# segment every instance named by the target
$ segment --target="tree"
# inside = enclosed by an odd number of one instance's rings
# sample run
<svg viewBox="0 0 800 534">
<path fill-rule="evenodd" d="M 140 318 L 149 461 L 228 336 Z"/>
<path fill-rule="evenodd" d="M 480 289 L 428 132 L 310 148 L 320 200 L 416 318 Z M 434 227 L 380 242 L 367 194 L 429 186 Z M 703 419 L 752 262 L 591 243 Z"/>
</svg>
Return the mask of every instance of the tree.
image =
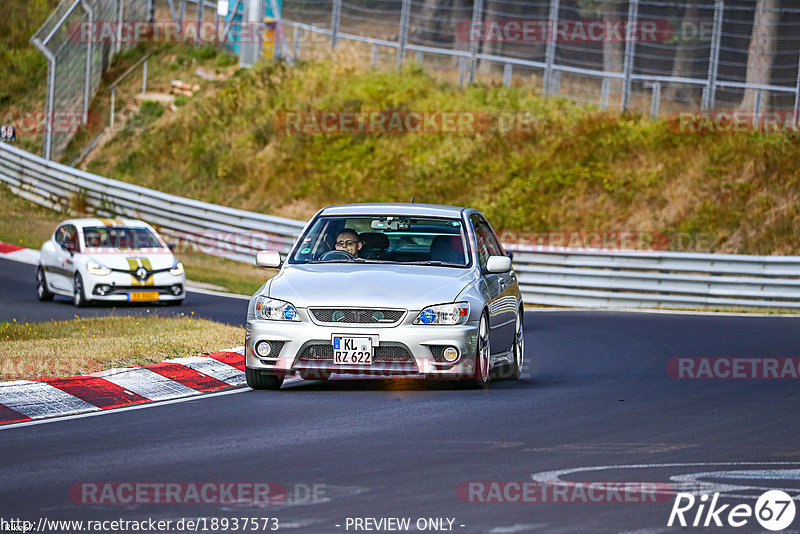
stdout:
<svg viewBox="0 0 800 534">
<path fill-rule="evenodd" d="M 755 12 L 751 39 L 748 52 L 746 83 L 751 84 L 769 84 L 774 57 L 776 32 L 778 17 L 779 0 L 757 0 Z M 754 108 L 757 89 L 746 89 L 739 107 L 743 110 L 750 110 Z M 768 106 L 768 92 L 762 104 L 765 110 Z"/>
</svg>

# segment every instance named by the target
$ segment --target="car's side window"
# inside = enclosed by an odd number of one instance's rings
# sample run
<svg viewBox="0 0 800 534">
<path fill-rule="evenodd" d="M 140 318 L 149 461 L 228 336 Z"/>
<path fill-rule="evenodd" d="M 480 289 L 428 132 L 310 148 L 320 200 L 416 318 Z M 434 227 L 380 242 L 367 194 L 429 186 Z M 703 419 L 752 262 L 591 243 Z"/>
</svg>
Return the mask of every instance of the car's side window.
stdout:
<svg viewBox="0 0 800 534">
<path fill-rule="evenodd" d="M 64 245 L 65 243 L 70 242 L 77 245 L 77 230 L 75 226 L 71 225 L 63 225 L 56 230 L 55 234 L 55 238 L 56 242 L 60 245 Z"/>
<path fill-rule="evenodd" d="M 487 222 L 477 214 L 472 214 L 470 218 L 474 228 L 477 241 L 479 261 L 481 266 L 485 266 L 489 256 L 496 255 L 503 255 L 502 249 Z"/>
</svg>

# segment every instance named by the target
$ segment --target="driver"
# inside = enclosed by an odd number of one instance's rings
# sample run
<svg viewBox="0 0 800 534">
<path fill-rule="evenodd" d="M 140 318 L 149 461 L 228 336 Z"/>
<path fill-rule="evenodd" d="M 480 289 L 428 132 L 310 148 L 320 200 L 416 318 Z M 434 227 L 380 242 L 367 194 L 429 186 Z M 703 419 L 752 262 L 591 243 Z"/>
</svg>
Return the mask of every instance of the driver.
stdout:
<svg viewBox="0 0 800 534">
<path fill-rule="evenodd" d="M 361 241 L 356 231 L 349 228 L 345 228 L 339 232 L 335 245 L 335 250 L 345 251 L 358 258 L 358 253 L 361 249 L 363 245 L 363 241 Z"/>
</svg>

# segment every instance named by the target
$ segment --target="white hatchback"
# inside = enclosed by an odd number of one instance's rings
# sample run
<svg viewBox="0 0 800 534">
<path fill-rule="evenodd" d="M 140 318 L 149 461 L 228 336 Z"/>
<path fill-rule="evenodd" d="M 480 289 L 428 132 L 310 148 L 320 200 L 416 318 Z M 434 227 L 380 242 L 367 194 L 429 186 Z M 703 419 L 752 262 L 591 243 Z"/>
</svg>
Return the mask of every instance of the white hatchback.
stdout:
<svg viewBox="0 0 800 534">
<path fill-rule="evenodd" d="M 51 238 L 42 246 L 37 275 L 37 297 L 43 301 L 52 300 L 55 294 L 71 297 L 76 306 L 84 306 L 94 301 L 129 302 L 161 302 L 172 305 L 180 305 L 185 297 L 185 275 L 183 265 L 177 260 L 168 246 L 151 226 L 142 221 L 129 219 L 83 218 L 67 220 L 59 224 Z"/>
</svg>

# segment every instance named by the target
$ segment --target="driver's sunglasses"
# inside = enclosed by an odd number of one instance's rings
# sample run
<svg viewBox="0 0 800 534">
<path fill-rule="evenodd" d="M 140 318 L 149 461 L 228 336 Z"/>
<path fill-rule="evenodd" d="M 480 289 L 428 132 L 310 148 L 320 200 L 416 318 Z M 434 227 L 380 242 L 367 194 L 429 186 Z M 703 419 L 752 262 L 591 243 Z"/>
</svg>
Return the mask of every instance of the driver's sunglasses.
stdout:
<svg viewBox="0 0 800 534">
<path fill-rule="evenodd" d="M 360 241 L 354 240 L 347 240 L 345 241 L 338 241 L 334 244 L 340 247 L 350 246 L 355 244 L 360 243 Z"/>
</svg>

